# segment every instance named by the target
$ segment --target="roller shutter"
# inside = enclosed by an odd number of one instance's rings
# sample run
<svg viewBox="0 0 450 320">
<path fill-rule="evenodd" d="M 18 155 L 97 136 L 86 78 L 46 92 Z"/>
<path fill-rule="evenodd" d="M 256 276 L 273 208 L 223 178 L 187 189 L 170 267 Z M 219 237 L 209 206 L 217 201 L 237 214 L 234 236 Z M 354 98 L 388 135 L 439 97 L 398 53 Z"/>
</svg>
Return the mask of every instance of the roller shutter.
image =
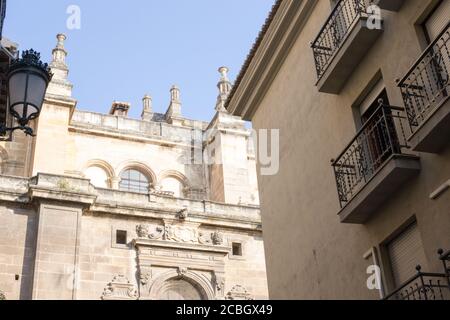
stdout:
<svg viewBox="0 0 450 320">
<path fill-rule="evenodd" d="M 450 0 L 443 0 L 441 4 L 438 6 L 425 23 L 425 27 L 427 34 L 430 38 L 430 42 L 433 42 L 439 35 L 449 22 L 450 18 Z"/>
<path fill-rule="evenodd" d="M 413 224 L 404 231 L 392 241 L 387 246 L 390 259 L 392 272 L 396 286 L 399 286 L 405 282 L 416 274 L 416 266 L 420 265 L 426 270 L 426 259 L 420 234 L 417 224 Z"/>
</svg>

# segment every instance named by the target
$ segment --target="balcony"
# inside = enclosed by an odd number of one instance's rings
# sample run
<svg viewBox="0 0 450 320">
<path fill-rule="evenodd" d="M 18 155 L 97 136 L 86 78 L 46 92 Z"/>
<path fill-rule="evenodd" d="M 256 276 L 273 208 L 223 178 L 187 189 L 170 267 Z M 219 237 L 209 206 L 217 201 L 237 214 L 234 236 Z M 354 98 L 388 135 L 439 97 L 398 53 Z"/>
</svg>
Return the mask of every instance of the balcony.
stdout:
<svg viewBox="0 0 450 320">
<path fill-rule="evenodd" d="M 333 10 L 325 24 L 312 44 L 318 80 L 317 85 L 319 91 L 325 93 L 338 94 L 342 89 L 350 76 L 383 31 L 381 20 L 379 26 L 368 16 L 365 0 L 340 0 Z"/>
<path fill-rule="evenodd" d="M 339 214 L 342 223 L 364 224 L 379 207 L 406 182 L 420 172 L 420 158 L 409 154 L 405 154 L 403 150 L 408 148 L 404 134 L 404 128 L 403 123 L 405 118 L 401 116 L 402 108 L 384 105 L 381 100 L 379 108 L 360 130 L 355 137 L 332 165 L 335 173 L 338 194 L 341 207 Z"/>
<path fill-rule="evenodd" d="M 421 266 L 416 266 L 417 274 L 409 280 L 387 296 L 383 300 L 450 300 L 450 250 L 446 254 L 441 248 L 439 251 L 440 259 L 443 263 L 444 269 L 444 273 L 425 273 L 420 270 L 422 270 Z"/>
<path fill-rule="evenodd" d="M 376 1 L 372 1 L 372 3 L 380 7 L 381 9 L 389 11 L 398 12 L 402 6 L 404 2 L 404 0 L 374 0 Z"/>
<path fill-rule="evenodd" d="M 448 144 L 450 133 L 450 83 L 449 79 L 450 63 L 450 23 L 441 34 L 426 50 L 406 75 L 399 83 L 405 105 L 411 131 L 411 135 L 408 139 L 413 150 L 421 152 L 438 153 Z"/>
</svg>

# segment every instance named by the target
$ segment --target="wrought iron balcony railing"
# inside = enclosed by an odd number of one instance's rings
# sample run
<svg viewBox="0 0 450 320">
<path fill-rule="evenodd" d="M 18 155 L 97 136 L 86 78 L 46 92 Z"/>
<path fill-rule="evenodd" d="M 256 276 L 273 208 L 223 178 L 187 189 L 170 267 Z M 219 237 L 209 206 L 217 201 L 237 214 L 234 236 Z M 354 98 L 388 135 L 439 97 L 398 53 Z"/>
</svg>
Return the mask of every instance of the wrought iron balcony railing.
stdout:
<svg viewBox="0 0 450 320">
<path fill-rule="evenodd" d="M 450 93 L 450 22 L 436 40 L 429 46 L 403 79 L 399 82 L 411 130 L 411 133 L 415 133 L 420 126 L 435 109 Z"/>
<path fill-rule="evenodd" d="M 319 79 L 322 77 L 334 56 L 344 42 L 351 30 L 354 24 L 364 15 L 366 15 L 366 5 L 364 0 L 340 0 L 336 5 L 328 19 L 320 31 L 319 34 L 312 44 L 314 55 L 317 74 Z"/>
<path fill-rule="evenodd" d="M 342 209 L 355 196 L 360 189 L 372 179 L 380 168 L 395 154 L 402 154 L 402 148 L 408 148 L 405 136 L 403 122 L 405 118 L 401 114 L 404 109 L 396 107 L 384 105 L 382 100 L 379 100 L 380 105 L 376 112 L 372 115 L 359 131 L 356 136 L 345 149 L 337 159 L 331 162 L 335 172 L 338 194 Z M 399 135 L 396 128 L 402 129 Z"/>
<path fill-rule="evenodd" d="M 450 251 L 444 254 L 442 248 L 439 252 L 440 258 L 443 262 L 445 271 L 444 273 L 423 273 L 421 266 L 416 266 L 417 274 L 390 294 L 383 299 L 388 300 L 450 300 L 450 278 L 449 267 L 447 264 L 450 260 Z"/>
</svg>

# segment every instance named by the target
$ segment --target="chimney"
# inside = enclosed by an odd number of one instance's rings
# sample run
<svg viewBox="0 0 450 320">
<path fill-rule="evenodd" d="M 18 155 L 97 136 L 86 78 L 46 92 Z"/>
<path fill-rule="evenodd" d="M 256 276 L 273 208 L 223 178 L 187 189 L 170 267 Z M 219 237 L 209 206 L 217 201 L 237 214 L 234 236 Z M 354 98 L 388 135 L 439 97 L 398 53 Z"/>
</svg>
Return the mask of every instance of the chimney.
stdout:
<svg viewBox="0 0 450 320">
<path fill-rule="evenodd" d="M 171 99 L 169 107 L 166 113 L 166 118 L 169 123 L 177 125 L 182 125 L 182 119 L 181 106 L 182 106 L 180 98 L 180 90 L 175 84 L 171 89 L 170 91 Z"/>
<path fill-rule="evenodd" d="M 130 103 L 124 102 L 114 101 L 111 108 L 109 113 L 114 116 L 127 117 L 129 109 L 130 109 Z"/>
<path fill-rule="evenodd" d="M 153 112 L 152 101 L 152 97 L 148 95 L 145 95 L 143 98 L 143 109 L 141 117 L 143 121 L 151 121 L 153 118 Z"/>
</svg>

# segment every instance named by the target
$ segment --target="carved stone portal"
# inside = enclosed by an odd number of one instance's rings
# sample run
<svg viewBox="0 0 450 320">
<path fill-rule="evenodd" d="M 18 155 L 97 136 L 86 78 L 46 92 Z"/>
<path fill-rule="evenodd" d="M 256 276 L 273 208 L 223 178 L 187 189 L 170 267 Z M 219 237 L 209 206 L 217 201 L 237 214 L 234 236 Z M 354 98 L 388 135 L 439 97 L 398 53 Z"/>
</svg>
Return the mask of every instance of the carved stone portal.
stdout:
<svg viewBox="0 0 450 320">
<path fill-rule="evenodd" d="M 134 244 L 138 254 L 138 269 L 140 282 L 139 295 L 140 300 L 160 300 L 164 299 L 177 300 L 181 299 L 192 300 L 198 299 L 207 300 L 225 299 L 225 259 L 229 251 L 227 247 L 208 245 L 190 241 L 190 232 L 183 233 L 182 229 L 176 229 L 179 231 L 168 234 L 167 240 L 153 240 L 149 238 L 135 239 Z M 179 239 L 177 241 L 168 239 Z"/>
<path fill-rule="evenodd" d="M 138 293 L 136 287 L 132 284 L 130 282 L 124 275 L 119 275 L 113 278 L 113 279 L 107 286 L 104 290 L 102 297 L 103 300 L 138 300 Z"/>
</svg>

